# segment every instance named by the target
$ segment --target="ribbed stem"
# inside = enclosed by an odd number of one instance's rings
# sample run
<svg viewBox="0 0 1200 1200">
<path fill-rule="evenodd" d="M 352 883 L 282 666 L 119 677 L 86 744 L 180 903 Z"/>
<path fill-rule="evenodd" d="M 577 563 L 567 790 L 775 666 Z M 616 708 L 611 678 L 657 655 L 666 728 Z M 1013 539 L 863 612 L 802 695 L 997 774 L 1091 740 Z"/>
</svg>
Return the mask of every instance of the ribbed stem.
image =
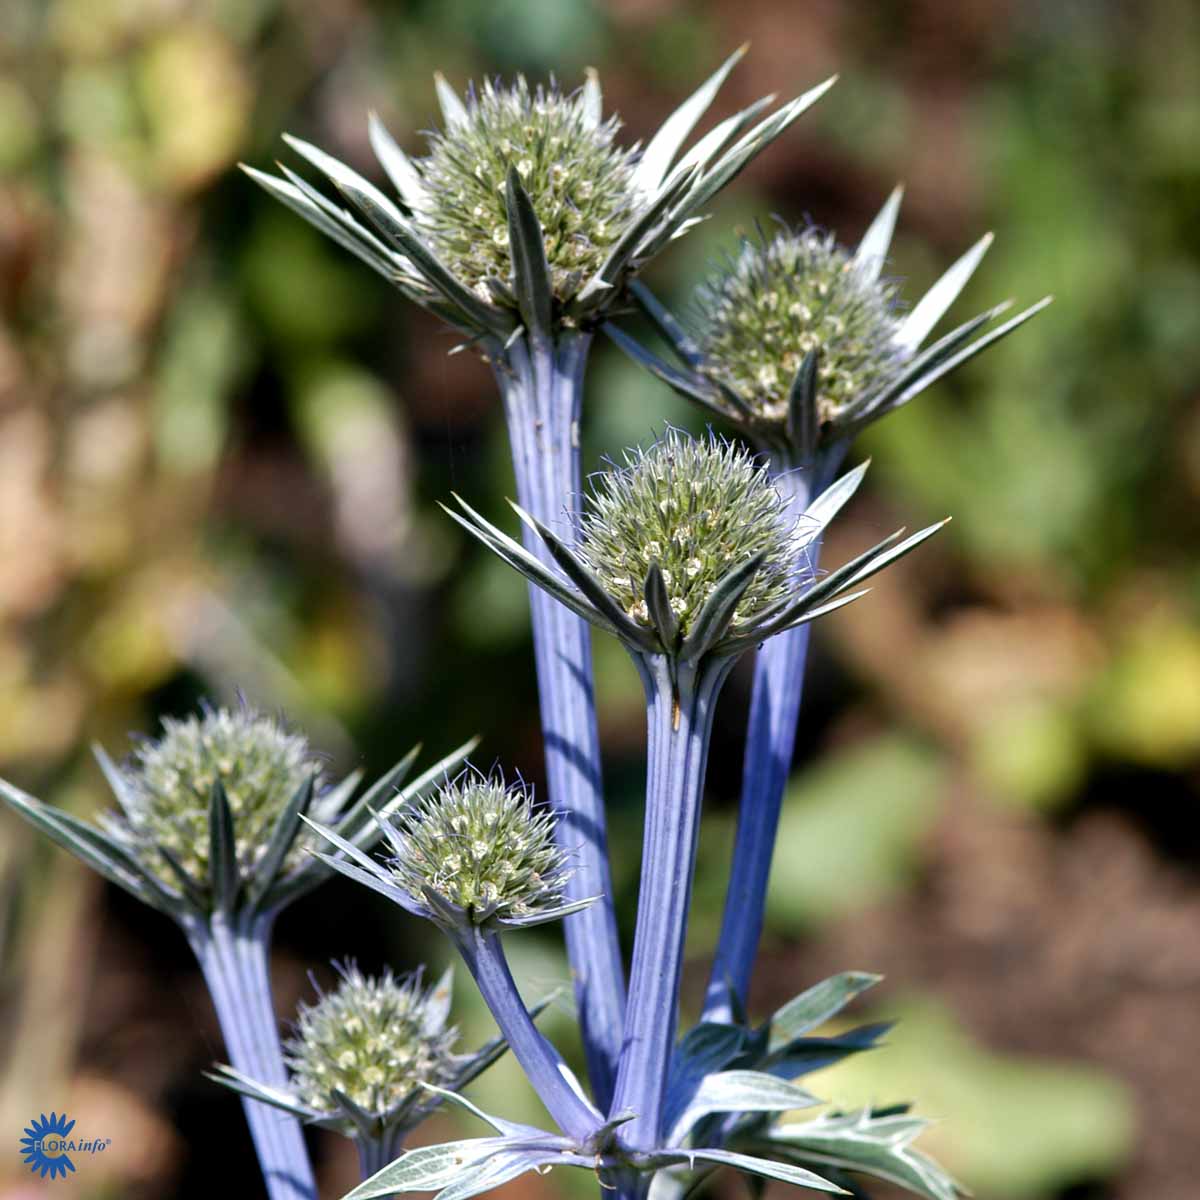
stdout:
<svg viewBox="0 0 1200 1200">
<path fill-rule="evenodd" d="M 571 855 L 574 873 L 566 888 L 569 899 L 601 897 L 586 909 L 565 918 L 565 938 L 573 975 L 588 1073 L 598 1103 L 605 1108 L 611 1095 L 625 1009 L 624 972 L 612 898 L 594 695 L 590 631 L 586 623 L 540 589 L 530 585 L 532 624 L 550 803 L 557 815 L 556 838 Z M 494 364 L 506 411 L 519 503 L 568 542 L 575 538 L 581 486 L 578 422 L 589 336 L 570 333 L 556 343 L 517 341 Z M 548 551 L 532 531 L 523 528 L 525 548 L 550 565 Z"/>
<path fill-rule="evenodd" d="M 366 1180 L 391 1163 L 399 1155 L 404 1136 L 399 1130 L 392 1134 L 383 1138 L 369 1138 L 359 1137 L 355 1139 L 358 1154 L 361 1180 Z"/>
<path fill-rule="evenodd" d="M 497 935 L 473 926 L 468 929 L 455 929 L 452 936 L 502 1034 L 536 1092 L 564 1134 L 584 1144 L 603 1122 L 602 1117 L 568 1081 L 567 1068 L 554 1046 L 538 1031 L 516 987 Z"/>
<path fill-rule="evenodd" d="M 286 1087 L 287 1081 L 271 994 L 269 971 L 271 915 L 242 920 L 215 914 L 206 922 L 197 921 L 186 930 L 212 999 L 232 1067 L 253 1079 L 271 1087 Z M 302 1129 L 294 1117 L 261 1103 L 243 1097 L 243 1109 L 271 1200 L 315 1200 L 317 1192 Z"/>
<path fill-rule="evenodd" d="M 761 937 L 771 865 L 784 794 L 794 752 L 807 656 L 810 626 L 806 624 L 768 639 L 757 653 L 745 749 L 742 787 L 730 876 L 718 942 L 707 989 L 703 1020 L 715 1022 L 732 1022 L 735 1002 L 744 1007 Z M 812 498 L 827 486 L 841 461 L 841 451 L 798 470 L 782 458 L 773 457 L 770 466 L 791 518 L 799 520 Z M 820 547 L 819 538 L 806 547 L 809 568 L 817 570 Z"/>
<path fill-rule="evenodd" d="M 707 758 L 715 701 L 732 664 L 728 659 L 703 663 L 698 670 L 681 666 L 673 673 L 667 657 L 647 656 L 639 660 L 647 700 L 648 752 L 645 825 L 641 881 L 625 1031 L 611 1116 L 631 1110 L 637 1117 L 621 1127 L 620 1140 L 632 1150 L 650 1150 L 660 1145 L 663 1134 L 666 1082 L 678 1024 L 679 991 Z"/>
</svg>

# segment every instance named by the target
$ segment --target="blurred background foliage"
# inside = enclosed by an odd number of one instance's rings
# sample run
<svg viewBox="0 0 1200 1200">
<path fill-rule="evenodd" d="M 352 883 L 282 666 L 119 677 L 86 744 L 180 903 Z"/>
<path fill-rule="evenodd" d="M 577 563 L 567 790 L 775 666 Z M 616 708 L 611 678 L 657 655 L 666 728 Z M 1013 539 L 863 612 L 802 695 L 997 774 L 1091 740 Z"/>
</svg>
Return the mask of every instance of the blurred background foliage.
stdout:
<svg viewBox="0 0 1200 1200">
<path fill-rule="evenodd" d="M 463 540 L 433 505 L 453 487 L 496 512 L 512 481 L 488 372 L 445 332 L 236 173 L 237 159 L 268 165 L 286 128 L 372 172 L 364 114 L 376 107 L 410 150 L 435 120 L 432 70 L 455 81 L 519 69 L 572 83 L 594 64 L 632 139 L 644 135 L 737 43 L 754 43 L 712 119 L 772 89 L 789 96 L 836 70 L 842 82 L 721 199 L 714 216 L 656 267 L 654 285 L 677 303 L 735 233 L 773 215 L 825 224 L 852 241 L 898 178 L 909 185 L 891 268 L 916 292 L 986 227 L 998 240 L 957 312 L 1056 293 L 1048 314 L 864 438 L 871 484 L 832 538 L 831 562 L 898 524 L 956 517 L 939 540 L 884 579 L 867 601 L 821 625 L 753 1005 L 760 1013 L 825 973 L 855 967 L 888 973 L 863 1013 L 904 1017 L 888 1048 L 817 1081 L 840 1103 L 912 1099 L 941 1120 L 929 1143 L 986 1200 L 1192 1200 L 1200 1171 L 1197 997 L 1200 980 L 1200 567 L 1196 556 L 1200 462 L 1200 14 L 1190 0 L 908 0 L 812 0 L 4 0 L 0 14 L 0 771 L 34 792 L 85 814 L 107 803 L 89 743 L 115 750 L 205 693 L 285 709 L 341 767 L 383 768 L 418 736 L 435 755 L 479 730 L 491 757 L 538 780 L 541 755 L 524 593 L 515 576 Z M 59 1196 L 196 1196 L 257 1186 L 237 1104 L 199 1076 L 222 1049 L 198 978 L 175 931 L 6 818 L 0 821 L 3 1054 L 1 1185 L 11 1197 L 41 1195 L 15 1151 L 21 1126 L 37 1111 L 64 1108 L 114 1148 L 53 1188 Z M 356 954 L 364 968 L 447 961 L 438 939 L 349 885 L 332 884 L 282 919 L 275 981 L 286 1014 L 332 956 Z M 617 646 L 596 646 L 619 903 L 630 932 L 636 883 L 643 727 L 637 682 Z M 722 701 L 692 935 L 694 999 L 716 927 L 736 796 L 748 679 L 743 671 Z M 601 344 L 587 394 L 586 463 L 694 414 Z M 511 940 L 530 995 L 565 976 L 554 932 Z M 525 1090 L 506 1066 L 479 1087 L 482 1101 L 518 1118 Z M 332 1138 L 316 1144 L 329 1196 L 353 1180 L 352 1156 Z M 458 1000 L 467 1036 L 486 1036 L 488 1020 L 461 980 Z M 571 1183 L 533 1177 L 508 1191 L 547 1197 Z"/>
</svg>

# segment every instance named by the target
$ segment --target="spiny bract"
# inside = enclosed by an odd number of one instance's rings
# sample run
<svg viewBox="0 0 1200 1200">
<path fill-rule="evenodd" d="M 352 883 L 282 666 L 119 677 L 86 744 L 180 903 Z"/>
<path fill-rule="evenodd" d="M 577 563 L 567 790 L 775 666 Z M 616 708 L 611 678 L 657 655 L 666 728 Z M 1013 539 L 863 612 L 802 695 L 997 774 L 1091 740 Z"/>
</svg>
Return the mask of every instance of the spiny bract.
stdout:
<svg viewBox="0 0 1200 1200">
<path fill-rule="evenodd" d="M 683 637 L 717 583 L 731 570 L 762 552 L 765 560 L 737 606 L 734 627 L 786 598 L 795 583 L 796 557 L 791 525 L 785 516 L 782 499 L 763 466 L 744 449 L 713 436 L 697 439 L 671 429 L 648 449 L 626 452 L 626 466 L 598 473 L 592 480 L 592 495 L 581 526 L 580 553 L 608 591 L 634 621 L 649 627 L 651 623 L 645 600 L 645 580 L 652 564 L 658 564 Z"/>
<path fill-rule="evenodd" d="M 339 1092 L 370 1113 L 381 1117 L 408 1098 L 421 1082 L 440 1086 L 451 1078 L 457 1029 L 445 1026 L 442 1013 L 431 1002 L 433 989 L 423 989 L 419 975 L 396 979 L 389 969 L 380 977 L 365 976 L 353 963 L 338 968 L 342 978 L 336 989 L 300 1009 L 295 1034 L 285 1045 L 285 1057 L 298 1099 L 318 1112 L 337 1112 L 341 1107 L 334 1093 Z"/>
<path fill-rule="evenodd" d="M 559 906 L 569 873 L 565 854 L 555 845 L 553 816 L 534 807 L 532 795 L 521 786 L 506 787 L 503 779 L 464 774 L 434 795 L 397 814 L 389 839 L 397 852 L 390 865 L 401 887 L 420 900 L 428 890 L 480 921 L 491 918 L 522 917 Z"/>
<path fill-rule="evenodd" d="M 178 884 L 158 849 L 165 848 L 200 885 L 208 883 L 210 842 L 209 822 L 210 800 L 214 785 L 220 781 L 232 812 L 237 862 L 242 875 L 249 875 L 266 851 L 275 824 L 298 789 L 321 769 L 304 735 L 288 731 L 278 719 L 245 706 L 235 710 L 205 707 L 199 714 L 180 719 L 165 716 L 160 737 L 141 741 L 121 769 L 124 784 L 121 813 L 106 813 L 105 826 L 137 855 L 144 865 L 170 885 Z M 289 854 L 286 866 L 298 865 L 311 839 L 302 834 Z M 317 819 L 323 816 L 319 802 L 310 810 Z"/>
<path fill-rule="evenodd" d="M 772 238 L 746 239 L 732 261 L 701 284 L 694 295 L 692 325 L 705 361 L 705 373 L 736 391 L 762 421 L 779 422 L 786 420 L 790 387 L 808 351 L 819 353 L 817 396 L 818 419 L 830 423 L 884 386 L 901 368 L 905 355 L 893 339 L 899 326 L 894 312 L 897 286 L 886 280 L 875 281 L 856 266 L 852 254 L 837 244 L 833 236 L 808 227 L 799 231 L 783 230 Z"/>
<path fill-rule="evenodd" d="M 515 166 L 540 222 L 555 295 L 559 301 L 568 301 L 600 266 L 630 220 L 637 196 L 632 181 L 634 153 L 613 144 L 619 124 L 615 117 L 599 123 L 587 109 L 582 92 L 565 95 L 554 85 L 532 89 L 522 76 L 510 87 L 487 81 L 477 93 L 473 88 L 465 101 L 466 118 L 430 135 L 430 154 L 416 163 L 427 187 L 418 217 L 448 267 L 485 299 L 493 299 L 487 280 L 508 286 L 513 276 L 504 185 L 509 165 Z"/>
</svg>

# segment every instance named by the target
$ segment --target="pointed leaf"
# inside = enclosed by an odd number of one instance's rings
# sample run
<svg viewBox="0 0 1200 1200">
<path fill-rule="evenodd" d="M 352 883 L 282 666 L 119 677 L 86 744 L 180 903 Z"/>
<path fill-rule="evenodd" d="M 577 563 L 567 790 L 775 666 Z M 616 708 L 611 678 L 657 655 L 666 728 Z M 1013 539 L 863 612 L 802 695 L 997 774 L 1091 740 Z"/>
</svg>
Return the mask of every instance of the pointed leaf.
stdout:
<svg viewBox="0 0 1200 1200">
<path fill-rule="evenodd" d="M 602 93 L 599 75 L 595 68 L 589 67 L 585 69 L 585 82 L 582 89 L 582 100 L 585 117 L 593 127 L 599 127 L 603 119 L 603 110 Z"/>
<path fill-rule="evenodd" d="M 726 573 L 716 585 L 702 607 L 681 647 L 680 656 L 684 662 L 696 662 L 722 638 L 734 616 L 737 605 L 765 560 L 765 551 L 760 553 Z"/>
<path fill-rule="evenodd" d="M 710 1074 L 702 1080 L 686 1108 L 673 1124 L 668 1140 L 670 1144 L 678 1144 L 701 1117 L 720 1112 L 782 1112 L 810 1107 L 822 1103 L 816 1097 L 787 1080 L 770 1074 L 747 1070 L 729 1070 Z"/>
<path fill-rule="evenodd" d="M 263 856 L 255 866 L 247 891 L 247 901 L 252 906 L 259 906 L 275 881 L 301 829 L 301 817 L 308 812 L 314 793 L 315 776 L 310 775 L 299 787 L 278 819 L 272 832 L 271 839 Z"/>
<path fill-rule="evenodd" d="M 557 564 L 584 595 L 616 629 L 619 635 L 640 645 L 649 645 L 652 641 L 651 635 L 631 620 L 622 608 L 605 590 L 599 581 L 574 552 L 540 521 L 515 504 L 511 504 L 520 519 L 536 531 Z"/>
<path fill-rule="evenodd" d="M 898 185 L 892 192 L 864 235 L 855 253 L 854 261 L 857 269 L 864 278 L 873 282 L 879 279 L 888 255 L 904 191 L 903 185 Z"/>
<path fill-rule="evenodd" d="M 210 882 L 215 908 L 228 914 L 233 914 L 241 881 L 237 853 L 233 815 L 222 782 L 218 779 L 211 788 L 209 810 L 209 864 Z"/>
<path fill-rule="evenodd" d="M 538 911 L 522 916 L 498 918 L 496 924 L 504 928 L 519 929 L 529 928 L 557 920 L 587 908 L 601 898 L 598 894 L 565 903 L 548 909 Z"/>
<path fill-rule="evenodd" d="M 465 1176 L 480 1164 L 509 1147 L 510 1139 L 498 1137 L 468 1139 L 410 1150 L 347 1194 L 343 1200 L 376 1200 L 380 1197 L 389 1197 L 398 1192 L 435 1190 L 446 1186 Z"/>
<path fill-rule="evenodd" d="M 696 165 L 705 170 L 715 158 L 765 109 L 775 102 L 777 95 L 773 93 L 761 98 L 737 113 L 725 119 L 706 134 L 681 158 L 668 176 L 668 181 Z"/>
<path fill-rule="evenodd" d="M 509 240 L 513 267 L 513 285 L 519 311 L 528 330 L 535 335 L 548 338 L 552 333 L 553 291 L 540 222 L 515 166 L 510 165 L 506 177 L 506 204 Z"/>
<path fill-rule="evenodd" d="M 943 377 L 996 342 L 1001 340 L 1048 306 L 1054 297 L 1046 297 L 989 332 L 956 353 L 941 360 L 938 364 L 907 387 L 887 404 L 887 410 L 898 408 Z"/>
<path fill-rule="evenodd" d="M 763 1058 L 757 1065 L 759 1069 L 786 1079 L 794 1079 L 834 1064 L 849 1056 L 876 1047 L 879 1041 L 893 1026 L 895 1022 L 879 1022 L 862 1026 L 835 1037 L 802 1037 L 794 1039 Z"/>
<path fill-rule="evenodd" d="M 454 126 L 467 123 L 469 119 L 466 107 L 440 70 L 434 74 L 435 87 L 443 118 L 447 126 Z"/>
<path fill-rule="evenodd" d="M 685 398 L 700 404 L 719 417 L 729 419 L 730 414 L 718 401 L 719 392 L 707 379 L 690 372 L 684 373 L 664 362 L 619 328 L 609 322 L 603 326 L 604 332 L 634 361 L 648 370 Z"/>
<path fill-rule="evenodd" d="M 884 550 L 870 561 L 858 568 L 856 572 L 843 582 L 839 588 L 839 592 L 858 585 L 887 567 L 900 558 L 910 553 L 926 540 L 938 532 L 949 523 L 950 517 L 917 532 L 898 544 Z"/>
<path fill-rule="evenodd" d="M 950 267 L 922 298 L 903 322 L 896 336 L 896 342 L 909 350 L 917 349 L 963 289 L 994 240 L 994 234 L 988 233 Z"/>
<path fill-rule="evenodd" d="M 373 110 L 368 117 L 368 135 L 373 151 L 404 204 L 411 210 L 426 198 L 427 192 L 424 181 L 408 157 L 396 142 L 378 115 Z"/>
<path fill-rule="evenodd" d="M 679 623 L 672 609 L 662 572 L 657 562 L 652 562 L 645 581 L 644 596 L 649 614 L 664 648 L 669 653 L 673 653 L 677 647 L 679 632 Z"/>
<path fill-rule="evenodd" d="M 633 280 L 628 288 L 639 305 L 682 361 L 695 369 L 702 363 L 703 358 L 697 346 L 677 319 L 657 299 L 646 285 L 641 280 Z"/>
<path fill-rule="evenodd" d="M 954 1179 L 934 1160 L 913 1147 L 912 1143 L 928 1122 L 903 1114 L 877 1115 L 864 1110 L 856 1113 L 827 1114 L 811 1121 L 786 1123 L 773 1129 L 770 1136 L 773 1149 L 793 1159 L 823 1167 L 827 1165 L 853 1172 L 860 1172 L 894 1183 L 930 1200 L 955 1200 L 961 1189 Z"/>
<path fill-rule="evenodd" d="M 426 919 L 431 917 L 430 911 L 417 902 L 404 890 L 387 882 L 379 875 L 347 860 L 317 851 L 312 851 L 313 856 L 336 872 L 364 886 L 403 908 L 412 915 Z"/>
<path fill-rule="evenodd" d="M 318 1115 L 302 1103 L 290 1092 L 284 1089 L 269 1087 L 225 1064 L 218 1064 L 213 1071 L 205 1072 L 207 1078 L 248 1098 L 285 1111 L 303 1120 L 308 1120 Z"/>
<path fill-rule="evenodd" d="M 855 997 L 882 981 L 882 976 L 866 972 L 844 972 L 824 980 L 795 997 L 775 1012 L 768 1023 L 770 1034 L 770 1049 L 774 1051 L 783 1045 L 821 1025 L 839 1012 Z"/>
<path fill-rule="evenodd" d="M 786 428 L 788 440 L 795 453 L 805 462 L 810 461 L 816 450 L 819 432 L 819 421 L 817 407 L 817 385 L 819 361 L 819 352 L 815 348 L 806 353 L 790 387 Z"/>
<path fill-rule="evenodd" d="M 181 898 L 172 895 L 129 855 L 100 830 L 68 813 L 45 804 L 0 778 L 0 794 L 15 811 L 65 849 L 105 878 L 152 906 L 170 912 L 178 912 Z"/>
<path fill-rule="evenodd" d="M 687 1162 L 697 1160 L 730 1166 L 745 1172 L 807 1188 L 846 1195 L 845 1189 L 802 1167 L 715 1148 L 685 1150 Z"/>
<path fill-rule="evenodd" d="M 868 459 L 838 479 L 807 506 L 804 515 L 806 523 L 810 521 L 816 526 L 816 533 L 820 534 L 856 492 L 870 465 L 870 460 Z"/>
<path fill-rule="evenodd" d="M 444 1028 L 449 1018 L 453 997 L 454 968 L 450 965 L 443 973 L 435 987 L 431 989 L 423 1006 L 421 1019 L 423 1032 L 428 1035 L 436 1034 Z"/>
<path fill-rule="evenodd" d="M 748 50 L 748 44 L 743 44 L 686 100 L 665 121 L 647 145 L 634 172 L 633 184 L 647 194 L 654 194 L 661 185 L 684 142 L 708 108 L 731 71 Z"/>
</svg>

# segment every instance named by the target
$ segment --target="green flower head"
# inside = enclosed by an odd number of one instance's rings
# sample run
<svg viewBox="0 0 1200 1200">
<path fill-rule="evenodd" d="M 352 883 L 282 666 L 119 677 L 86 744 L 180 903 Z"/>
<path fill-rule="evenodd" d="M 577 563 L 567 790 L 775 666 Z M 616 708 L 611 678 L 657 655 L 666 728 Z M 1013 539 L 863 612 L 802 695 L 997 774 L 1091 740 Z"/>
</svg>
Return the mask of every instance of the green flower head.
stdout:
<svg viewBox="0 0 1200 1200">
<path fill-rule="evenodd" d="M 139 742 L 120 771 L 122 811 L 108 814 L 106 825 L 156 876 L 173 885 L 178 881 L 161 852 L 166 850 L 192 879 L 204 885 L 210 873 L 210 801 L 215 785 L 222 785 L 232 818 L 237 865 L 242 876 L 250 876 L 266 853 L 276 823 L 301 787 L 320 776 L 320 763 L 303 735 L 289 730 L 279 719 L 244 705 L 236 709 L 204 707 L 200 713 L 180 719 L 164 717 L 160 737 Z M 291 849 L 284 866 L 298 866 L 310 841 L 303 834 Z"/>
<path fill-rule="evenodd" d="M 589 503 L 583 517 L 578 552 L 605 590 L 636 624 L 651 629 L 646 582 L 652 567 L 657 565 L 681 637 L 686 638 L 695 619 L 719 582 L 732 570 L 762 555 L 762 562 L 736 606 L 731 623 L 734 628 L 786 599 L 797 583 L 797 555 L 792 523 L 785 516 L 783 500 L 762 463 L 740 446 L 712 435 L 697 439 L 670 428 L 650 448 L 627 451 L 624 466 L 595 474 Z"/>
<path fill-rule="evenodd" d="M 564 852 L 555 844 L 553 815 L 535 807 L 531 792 L 523 786 L 507 786 L 502 777 L 465 772 L 434 795 L 397 813 L 387 832 L 395 855 L 388 865 L 393 881 L 409 895 L 439 911 L 460 914 L 476 924 L 495 922 L 529 923 L 530 918 L 555 912 L 563 906 L 564 888 L 570 874 Z"/>
<path fill-rule="evenodd" d="M 812 227 L 744 241 L 737 255 L 696 289 L 692 327 L 709 378 L 734 390 L 759 422 L 780 424 L 787 419 L 791 386 L 807 354 L 817 351 L 816 405 L 819 422 L 831 424 L 886 386 L 901 370 L 909 356 L 897 339 L 897 284 L 862 269 L 852 252 L 838 245 L 833 236 Z"/>
<path fill-rule="evenodd" d="M 341 978 L 335 990 L 321 995 L 316 1004 L 301 1006 L 294 1035 L 285 1045 L 285 1058 L 292 1075 L 292 1089 L 300 1101 L 316 1113 L 338 1114 L 343 1110 L 338 1093 L 374 1117 L 383 1118 L 410 1099 L 423 1083 L 444 1087 L 454 1076 L 459 1066 L 453 1052 L 458 1030 L 445 1024 L 446 1007 L 436 987 L 425 989 L 419 974 L 398 978 L 388 970 L 380 977 L 366 976 L 352 963 L 338 967 Z"/>
<path fill-rule="evenodd" d="M 769 112 L 771 96 L 725 118 L 687 148 L 686 143 L 744 50 L 738 49 L 680 106 L 644 146 L 619 144 L 620 121 L 604 114 L 599 78 L 590 70 L 578 91 L 564 91 L 555 83 L 532 86 L 520 75 L 510 82 L 487 81 L 461 95 L 439 74 L 436 81 L 442 127 L 428 135 L 428 153 L 411 159 L 375 116 L 369 121 L 370 142 L 389 185 L 386 190 L 315 146 L 289 136 L 288 143 L 337 188 L 350 207 L 346 209 L 285 166 L 280 177 L 245 168 L 260 185 L 413 299 L 496 352 L 524 330 L 541 336 L 570 328 L 599 326 L 607 312 L 625 301 L 627 285 L 653 257 L 702 219 L 712 198 L 831 86 L 829 80 Z"/>
<path fill-rule="evenodd" d="M 540 225 L 554 296 L 560 302 L 568 302 L 603 264 L 611 248 L 632 218 L 638 193 L 634 181 L 635 153 L 614 143 L 620 123 L 614 116 L 597 123 L 581 90 L 566 95 L 554 84 L 533 88 L 520 76 L 508 86 L 490 80 L 467 94 L 462 117 L 430 136 L 430 154 L 416 163 L 426 184 L 415 215 L 445 264 L 484 299 L 490 299 L 489 281 L 508 281 L 513 275 L 506 194 L 508 168 L 515 167 Z"/>
</svg>

